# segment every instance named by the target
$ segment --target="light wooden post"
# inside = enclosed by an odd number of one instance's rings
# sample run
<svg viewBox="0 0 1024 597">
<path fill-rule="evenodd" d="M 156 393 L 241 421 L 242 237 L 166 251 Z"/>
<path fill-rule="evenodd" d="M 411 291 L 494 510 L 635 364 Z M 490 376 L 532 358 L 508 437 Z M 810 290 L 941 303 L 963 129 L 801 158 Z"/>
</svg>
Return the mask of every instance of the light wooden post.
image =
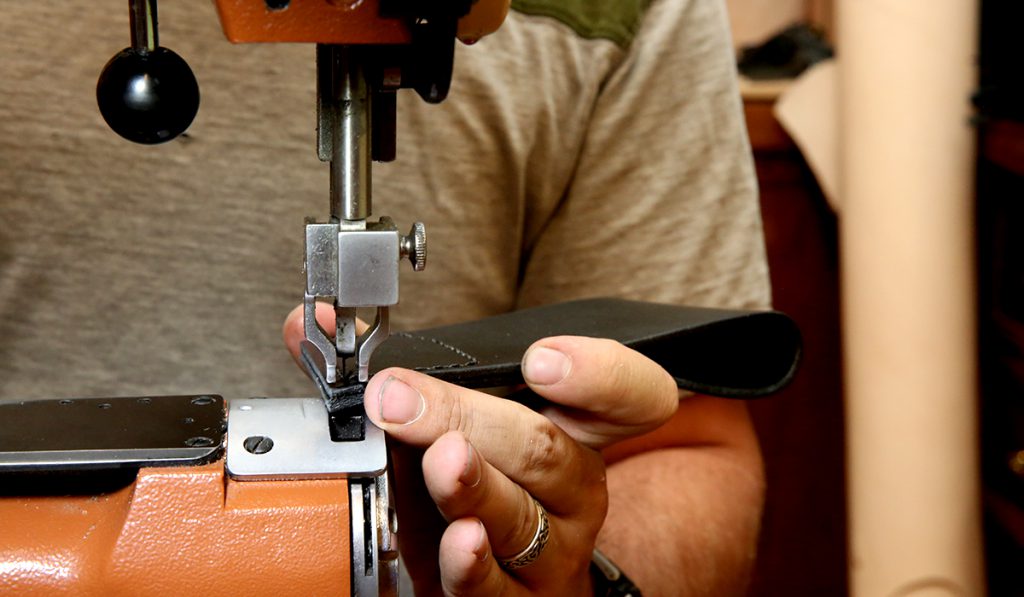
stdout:
<svg viewBox="0 0 1024 597">
<path fill-rule="evenodd" d="M 841 234 L 844 346 L 846 364 L 852 594 L 858 597 L 901 595 L 982 595 L 977 439 L 975 293 L 973 258 L 973 180 L 974 134 L 970 124 L 970 95 L 975 85 L 977 6 L 973 0 L 839 0 L 838 10 L 841 116 Z"/>
</svg>

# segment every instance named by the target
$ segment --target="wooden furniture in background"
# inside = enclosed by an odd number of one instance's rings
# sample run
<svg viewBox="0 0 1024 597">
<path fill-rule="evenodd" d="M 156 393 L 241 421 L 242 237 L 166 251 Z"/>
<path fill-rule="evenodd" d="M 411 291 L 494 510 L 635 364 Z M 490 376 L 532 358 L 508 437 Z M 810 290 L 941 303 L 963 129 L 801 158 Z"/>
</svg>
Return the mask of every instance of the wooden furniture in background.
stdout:
<svg viewBox="0 0 1024 597">
<path fill-rule="evenodd" d="M 983 507 L 988 588 L 992 597 L 1017 596 L 1024 592 L 1019 575 L 1024 561 L 1024 242 L 1020 232 L 1024 224 L 1024 122 L 1003 118 L 983 118 L 980 130 L 977 203 L 981 398 Z"/>
<path fill-rule="evenodd" d="M 798 149 L 772 115 L 773 93 L 745 88 L 745 111 L 757 170 L 775 307 L 796 319 L 804 338 L 804 356 L 801 368 L 792 385 L 774 398 L 750 404 L 766 465 L 767 496 L 758 561 L 750 593 L 757 597 L 787 595 L 840 597 L 847 594 L 847 570 L 843 408 L 841 376 L 838 297 L 838 266 L 836 221 Z"/>
</svg>

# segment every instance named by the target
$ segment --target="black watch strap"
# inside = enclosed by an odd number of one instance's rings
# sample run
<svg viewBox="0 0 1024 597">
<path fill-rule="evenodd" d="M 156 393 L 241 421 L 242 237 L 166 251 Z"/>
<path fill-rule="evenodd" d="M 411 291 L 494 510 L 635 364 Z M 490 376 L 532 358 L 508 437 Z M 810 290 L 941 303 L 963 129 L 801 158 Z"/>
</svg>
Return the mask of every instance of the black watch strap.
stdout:
<svg viewBox="0 0 1024 597">
<path fill-rule="evenodd" d="M 595 548 L 593 554 L 590 569 L 593 585 L 593 593 L 595 597 L 641 597 L 641 593 L 638 587 L 604 554 Z"/>
<path fill-rule="evenodd" d="M 413 369 L 468 387 L 512 386 L 523 382 L 520 365 L 525 350 L 536 340 L 555 335 L 574 335 L 614 339 L 652 358 L 672 374 L 680 388 L 722 397 L 745 398 L 767 395 L 783 387 L 794 374 L 800 350 L 800 335 L 793 321 L 781 313 L 710 309 L 612 299 L 588 299 L 526 309 L 476 321 L 413 332 L 393 334 L 374 354 L 370 372 L 394 365 Z"/>
<path fill-rule="evenodd" d="M 513 386 L 523 382 L 520 365 L 523 354 L 533 342 L 549 336 L 568 335 L 609 338 L 639 351 L 666 369 L 681 388 L 704 394 L 732 398 L 751 398 L 771 394 L 786 385 L 795 373 L 801 350 L 800 333 L 791 319 L 780 312 L 709 309 L 614 299 L 587 299 L 520 310 L 475 321 L 417 331 L 395 333 L 376 350 L 370 365 L 372 374 L 391 365 L 412 369 L 467 387 Z M 319 385 L 329 406 L 361 402 L 361 388 L 329 386 L 320 379 Z M 316 379 L 318 369 L 307 362 L 309 373 Z"/>
</svg>

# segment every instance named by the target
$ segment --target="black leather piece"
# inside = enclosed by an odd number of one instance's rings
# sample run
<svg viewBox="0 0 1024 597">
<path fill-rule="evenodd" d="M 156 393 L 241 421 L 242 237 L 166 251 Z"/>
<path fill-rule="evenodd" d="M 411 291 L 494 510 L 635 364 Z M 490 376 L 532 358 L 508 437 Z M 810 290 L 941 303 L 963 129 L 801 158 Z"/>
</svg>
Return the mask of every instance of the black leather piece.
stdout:
<svg viewBox="0 0 1024 597">
<path fill-rule="evenodd" d="M 361 407 L 363 402 L 363 391 L 366 384 L 358 382 L 355 378 L 354 371 L 346 375 L 340 383 L 331 384 L 327 381 L 322 369 L 322 357 L 318 360 L 314 353 L 315 349 L 310 347 L 307 343 L 303 343 L 300 350 L 301 364 L 320 392 L 329 413 L 339 413 L 357 407 Z"/>
<path fill-rule="evenodd" d="M 788 383 L 796 371 L 801 349 L 800 334 L 794 322 L 782 313 L 708 309 L 612 299 L 588 299 L 522 310 L 467 323 L 451 325 L 410 333 L 395 333 L 376 350 L 371 361 L 371 374 L 393 365 L 412 369 L 467 387 L 498 387 L 523 383 L 520 361 L 527 348 L 538 339 L 558 335 L 571 335 L 611 338 L 654 359 L 672 375 L 680 388 L 722 397 L 749 398 L 771 394 Z"/>
</svg>

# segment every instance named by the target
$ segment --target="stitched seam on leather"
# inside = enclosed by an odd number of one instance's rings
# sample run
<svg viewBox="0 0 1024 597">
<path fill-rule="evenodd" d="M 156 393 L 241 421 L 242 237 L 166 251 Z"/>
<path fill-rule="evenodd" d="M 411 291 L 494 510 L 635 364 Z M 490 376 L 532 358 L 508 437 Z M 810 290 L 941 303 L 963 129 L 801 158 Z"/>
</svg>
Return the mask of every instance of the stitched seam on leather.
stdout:
<svg viewBox="0 0 1024 597">
<path fill-rule="evenodd" d="M 461 363 L 456 362 L 448 364 L 427 366 L 415 367 L 414 370 L 421 371 L 427 371 L 465 366 L 475 365 L 479 363 L 477 359 L 468 353 L 456 347 L 435 338 L 417 335 L 405 332 L 401 332 L 394 335 L 396 335 L 412 339 L 428 341 L 434 344 L 451 351 L 467 360 Z"/>
</svg>

